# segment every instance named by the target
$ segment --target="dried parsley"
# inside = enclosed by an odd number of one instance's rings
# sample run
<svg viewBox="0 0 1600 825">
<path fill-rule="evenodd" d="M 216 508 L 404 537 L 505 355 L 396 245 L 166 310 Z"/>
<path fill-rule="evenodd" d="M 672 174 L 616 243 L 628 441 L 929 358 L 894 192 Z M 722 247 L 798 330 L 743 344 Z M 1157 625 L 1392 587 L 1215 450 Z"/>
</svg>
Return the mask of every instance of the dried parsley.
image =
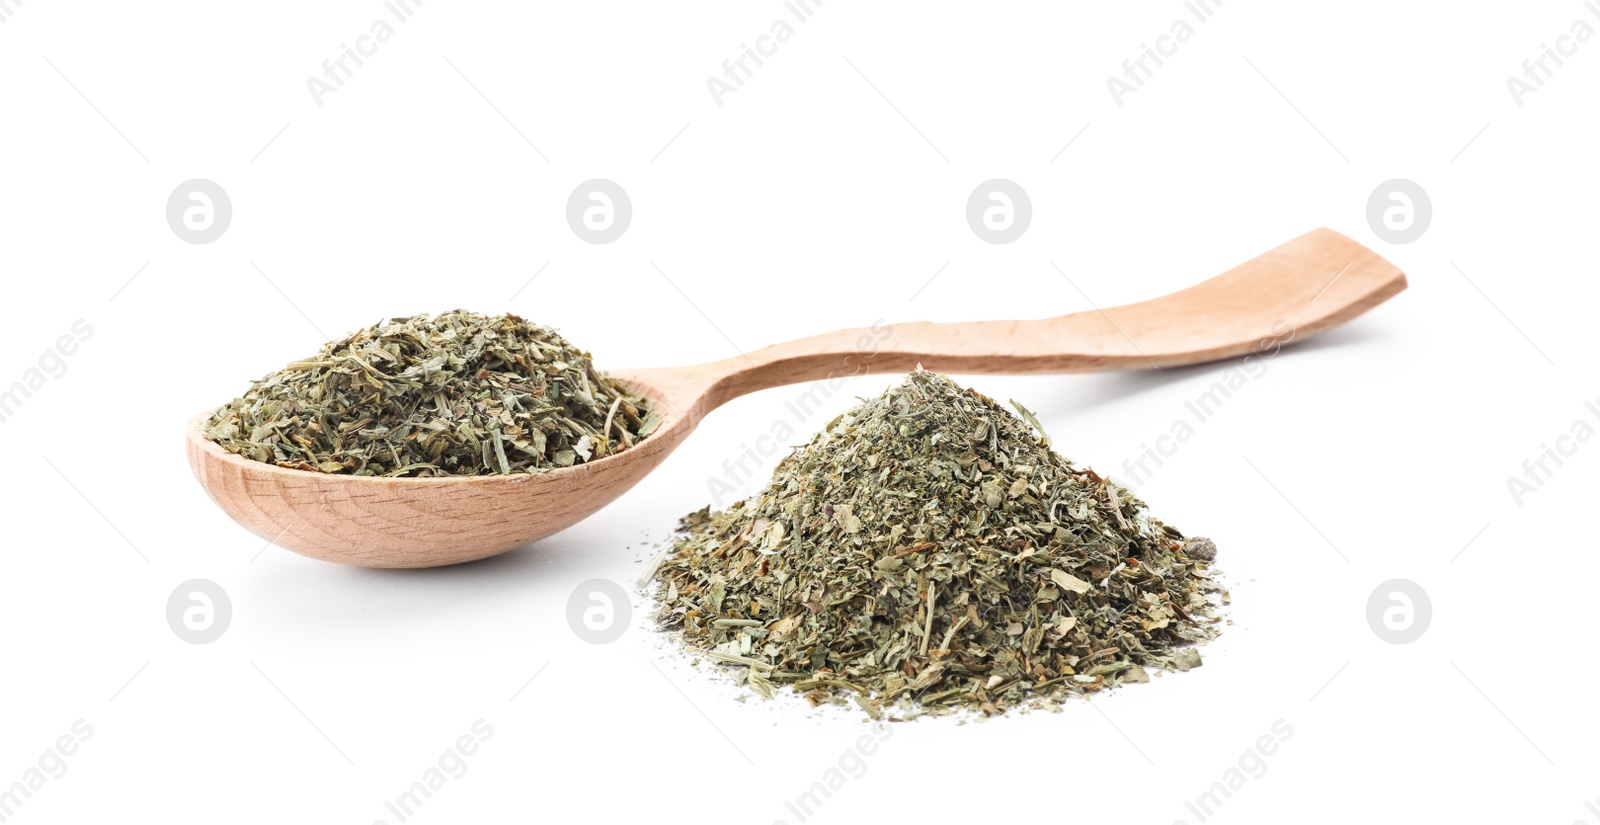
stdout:
<svg viewBox="0 0 1600 825">
<path fill-rule="evenodd" d="M 986 713 L 1147 679 L 1147 667 L 1186 670 L 1201 663 L 1193 644 L 1215 637 L 1218 618 L 1210 596 L 1221 591 L 1207 568 L 1214 546 L 1148 517 L 1144 504 L 1116 484 L 1059 456 L 1027 424 L 977 392 L 962 389 L 942 375 L 918 370 L 902 384 L 844 414 L 779 466 L 766 489 L 720 513 L 692 513 L 658 572 L 658 619 L 712 659 L 741 667 L 741 678 L 764 695 L 786 682 L 818 703 L 848 695 L 875 717 L 894 704 L 906 713 L 972 708 Z"/>
<path fill-rule="evenodd" d="M 206 436 L 229 451 L 254 460 L 297 469 L 339 474 L 418 477 L 527 473 L 574 465 L 627 449 L 654 429 L 658 420 L 625 385 L 596 371 L 588 354 L 577 349 L 551 329 L 512 315 L 486 316 L 458 310 L 437 315 L 390 319 L 323 346 L 319 356 L 293 363 L 255 382 L 244 396 L 217 410 L 208 422 Z"/>
</svg>

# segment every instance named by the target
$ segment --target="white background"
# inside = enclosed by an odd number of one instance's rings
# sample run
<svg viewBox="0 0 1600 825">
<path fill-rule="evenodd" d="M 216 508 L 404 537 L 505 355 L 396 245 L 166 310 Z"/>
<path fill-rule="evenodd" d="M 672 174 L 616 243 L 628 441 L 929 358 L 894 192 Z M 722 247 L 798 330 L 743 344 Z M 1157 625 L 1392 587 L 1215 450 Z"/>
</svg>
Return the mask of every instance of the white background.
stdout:
<svg viewBox="0 0 1600 825">
<path fill-rule="evenodd" d="M 866 7 L 831 0 L 718 108 L 705 80 L 788 11 L 779 3 L 545 5 L 429 2 L 319 108 L 305 82 L 387 11 L 378 3 L 11 3 L 0 31 L 0 265 L 5 291 L 0 387 L 19 379 L 78 318 L 95 330 L 67 366 L 0 427 L 6 545 L 0 557 L 0 786 L 16 781 L 81 717 L 94 732 L 11 821 L 372 822 L 479 718 L 494 732 L 413 821 L 800 821 L 787 807 L 868 730 L 857 713 L 816 716 L 792 697 L 739 703 L 726 679 L 664 651 L 638 595 L 630 631 L 610 646 L 580 642 L 565 621 L 567 596 L 585 579 L 633 581 L 680 515 L 710 502 L 706 479 L 779 420 L 804 387 L 767 391 L 718 410 L 660 471 L 596 517 L 537 546 L 457 569 L 403 572 L 342 568 L 271 547 L 234 524 L 201 493 L 182 458 L 183 422 L 334 336 L 389 316 L 457 308 L 515 312 L 558 328 L 605 367 L 686 365 L 833 328 L 902 321 L 1038 317 L 1145 299 L 1190 285 L 1320 224 L 1372 246 L 1409 273 L 1411 289 L 1352 324 L 1274 359 L 1139 490 L 1157 516 L 1217 542 L 1233 591 L 1232 622 L 1199 669 L 1043 712 L 963 725 L 940 719 L 903 725 L 815 815 L 816 822 L 951 821 L 1003 811 L 1055 820 L 1200 821 L 1187 807 L 1281 718 L 1294 733 L 1215 814 L 1215 821 L 1600 821 L 1593 718 L 1593 583 L 1600 574 L 1591 519 L 1600 449 L 1587 443 L 1519 506 L 1505 481 L 1573 425 L 1600 394 L 1593 334 L 1598 42 L 1588 42 L 1518 107 L 1505 82 L 1588 11 L 1575 1 L 1515 4 L 1280 4 L 1231 0 L 1119 108 L 1105 80 L 1186 12 L 1180 3 Z M 964 379 L 982 392 L 1035 407 L 1064 455 L 1111 473 L 1172 425 L 1226 364 L 1156 374 Z M 615 244 L 587 245 L 567 228 L 563 205 L 578 182 L 614 179 L 632 195 L 634 224 Z M 1009 246 L 982 243 L 966 225 L 963 205 L 977 182 L 1014 179 L 1032 195 L 1033 227 Z M 199 576 L 228 590 L 235 618 L 220 641 L 194 647 L 168 630 L 164 604 L 177 583 Z M 232 196 L 234 222 L 218 242 L 191 246 L 166 226 L 167 195 L 189 178 L 214 179 Z M 1366 224 L 1366 197 L 1389 178 L 1416 180 L 1433 198 L 1433 225 L 1414 244 L 1384 244 Z M 1366 624 L 1365 602 L 1380 581 L 1413 579 L 1432 596 L 1433 623 L 1417 643 L 1386 645 Z M 794 440 L 894 379 L 853 380 Z"/>
</svg>

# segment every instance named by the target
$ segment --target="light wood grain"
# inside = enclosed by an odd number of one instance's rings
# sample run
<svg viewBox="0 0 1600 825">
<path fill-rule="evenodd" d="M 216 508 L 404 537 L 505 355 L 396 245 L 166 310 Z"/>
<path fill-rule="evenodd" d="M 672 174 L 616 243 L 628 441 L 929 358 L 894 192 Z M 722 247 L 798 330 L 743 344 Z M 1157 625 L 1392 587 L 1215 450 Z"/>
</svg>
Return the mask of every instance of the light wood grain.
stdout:
<svg viewBox="0 0 1600 825">
<path fill-rule="evenodd" d="M 630 450 L 578 466 L 536 474 L 430 479 L 364 478 L 287 469 L 234 456 L 202 437 L 203 414 L 190 422 L 187 433 L 188 460 L 202 487 L 223 510 L 252 532 L 276 544 L 319 559 L 371 567 L 410 568 L 453 564 L 495 555 L 558 532 L 591 515 L 635 485 L 685 439 L 707 413 L 730 400 L 761 389 L 840 376 L 909 371 L 918 365 L 939 372 L 973 374 L 1032 374 L 1156 368 L 1206 362 L 1248 354 L 1291 333 L 1296 343 L 1359 315 L 1406 288 L 1404 273 L 1374 252 L 1325 227 L 1306 234 L 1194 287 L 1150 301 L 1037 320 L 899 324 L 886 328 L 839 331 L 764 348 L 741 357 L 686 368 L 621 371 L 616 374 L 649 398 L 664 417 L 660 429 Z"/>
</svg>

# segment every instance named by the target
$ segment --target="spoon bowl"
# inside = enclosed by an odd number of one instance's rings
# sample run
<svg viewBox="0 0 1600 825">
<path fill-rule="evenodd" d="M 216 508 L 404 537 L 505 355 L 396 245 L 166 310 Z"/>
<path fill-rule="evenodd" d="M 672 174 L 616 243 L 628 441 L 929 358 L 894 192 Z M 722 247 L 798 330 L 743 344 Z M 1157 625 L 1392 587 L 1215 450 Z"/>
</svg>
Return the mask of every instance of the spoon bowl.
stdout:
<svg viewBox="0 0 1600 825">
<path fill-rule="evenodd" d="M 203 488 L 228 515 L 263 539 L 311 557 L 358 566 L 384 568 L 422 568 L 460 563 L 490 557 L 557 533 L 591 515 L 637 484 L 685 439 L 700 419 L 672 406 L 682 400 L 660 385 L 661 371 L 639 371 L 621 379 L 650 402 L 663 420 L 655 431 L 628 450 L 582 464 L 537 473 L 425 478 L 361 477 L 279 467 L 230 453 L 203 435 L 209 412 L 190 420 L 187 435 L 188 462 Z"/>
<path fill-rule="evenodd" d="M 1062 374 L 1117 369 L 1146 369 L 1195 364 L 1271 351 L 1346 322 L 1406 288 L 1404 273 L 1373 251 L 1332 230 L 1321 227 L 1195 286 L 1149 301 L 1036 320 L 904 324 L 835 332 L 768 347 L 736 358 L 684 368 L 633 370 L 613 374 L 648 399 L 662 420 L 657 430 L 629 449 L 580 465 L 530 474 L 428 478 L 389 478 L 343 475 L 284 468 L 231 454 L 203 436 L 209 412 L 192 419 L 187 428 L 187 458 L 200 485 L 227 514 L 263 539 L 314 558 L 366 567 L 413 568 L 440 566 L 486 558 L 552 535 L 595 513 L 638 483 L 684 441 L 708 412 L 741 395 L 776 386 L 857 375 L 926 369 L 956 374 Z"/>
</svg>

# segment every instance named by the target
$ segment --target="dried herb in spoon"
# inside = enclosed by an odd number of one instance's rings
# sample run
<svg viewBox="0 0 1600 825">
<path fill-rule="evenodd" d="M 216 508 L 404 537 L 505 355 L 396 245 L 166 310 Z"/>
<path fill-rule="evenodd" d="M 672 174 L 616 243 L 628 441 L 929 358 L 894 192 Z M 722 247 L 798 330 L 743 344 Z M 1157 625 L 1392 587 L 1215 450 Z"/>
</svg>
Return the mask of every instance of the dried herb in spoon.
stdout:
<svg viewBox="0 0 1600 825">
<path fill-rule="evenodd" d="M 459 311 L 388 320 L 324 345 L 318 356 L 293 363 L 257 381 L 245 395 L 214 412 L 205 435 L 228 451 L 259 461 L 302 470 L 356 475 L 419 477 L 528 473 L 574 465 L 625 450 L 652 432 L 658 422 L 644 401 L 623 384 L 595 370 L 589 355 L 568 343 L 552 329 L 511 315 L 489 316 Z"/>
</svg>

